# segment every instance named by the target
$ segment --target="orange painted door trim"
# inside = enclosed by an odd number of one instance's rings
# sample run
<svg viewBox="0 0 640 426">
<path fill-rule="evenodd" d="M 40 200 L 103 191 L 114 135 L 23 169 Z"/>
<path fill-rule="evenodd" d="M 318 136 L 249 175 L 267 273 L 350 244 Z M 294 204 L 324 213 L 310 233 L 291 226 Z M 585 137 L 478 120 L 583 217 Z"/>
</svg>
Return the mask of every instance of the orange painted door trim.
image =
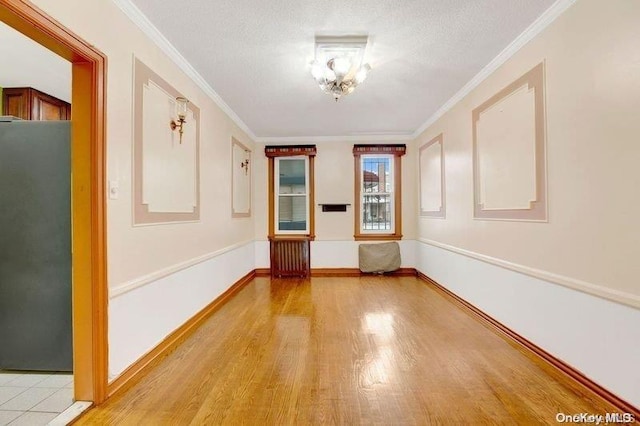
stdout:
<svg viewBox="0 0 640 426">
<path fill-rule="evenodd" d="M 72 67 L 72 248 L 73 273 L 72 277 L 74 385 L 74 396 L 76 400 L 92 401 L 98 405 L 106 399 L 108 374 L 107 329 L 106 233 L 105 208 L 106 86 L 107 57 L 27 0 L 0 0 L 0 20 L 18 31 L 71 62 Z"/>
</svg>

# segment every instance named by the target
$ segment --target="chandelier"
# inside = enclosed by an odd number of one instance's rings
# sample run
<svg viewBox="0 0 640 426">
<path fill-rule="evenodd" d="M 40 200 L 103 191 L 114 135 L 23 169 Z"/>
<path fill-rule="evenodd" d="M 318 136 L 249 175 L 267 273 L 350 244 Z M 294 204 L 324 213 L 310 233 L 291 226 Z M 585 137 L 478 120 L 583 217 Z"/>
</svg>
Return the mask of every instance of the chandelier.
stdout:
<svg viewBox="0 0 640 426">
<path fill-rule="evenodd" d="M 336 100 L 353 92 L 357 86 L 365 80 L 371 68 L 369 64 L 363 62 L 364 51 L 367 43 L 368 36 L 315 36 L 315 60 L 311 62 L 311 73 L 322 91 L 332 96 Z"/>
</svg>

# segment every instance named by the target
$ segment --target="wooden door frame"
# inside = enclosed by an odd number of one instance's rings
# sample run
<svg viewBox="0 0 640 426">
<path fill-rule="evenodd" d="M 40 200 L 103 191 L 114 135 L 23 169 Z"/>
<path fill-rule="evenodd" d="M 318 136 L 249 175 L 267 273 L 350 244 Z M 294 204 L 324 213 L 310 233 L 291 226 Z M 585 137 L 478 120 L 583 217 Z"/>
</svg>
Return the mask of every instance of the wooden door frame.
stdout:
<svg viewBox="0 0 640 426">
<path fill-rule="evenodd" d="M 74 396 L 76 400 L 92 401 L 98 405 L 106 399 L 108 375 L 107 327 L 106 230 L 105 214 L 106 78 L 106 56 L 63 26 L 27 0 L 0 0 L 0 20 L 35 41 L 72 63 L 72 159 L 72 260 L 73 264 L 72 285 Z"/>
</svg>

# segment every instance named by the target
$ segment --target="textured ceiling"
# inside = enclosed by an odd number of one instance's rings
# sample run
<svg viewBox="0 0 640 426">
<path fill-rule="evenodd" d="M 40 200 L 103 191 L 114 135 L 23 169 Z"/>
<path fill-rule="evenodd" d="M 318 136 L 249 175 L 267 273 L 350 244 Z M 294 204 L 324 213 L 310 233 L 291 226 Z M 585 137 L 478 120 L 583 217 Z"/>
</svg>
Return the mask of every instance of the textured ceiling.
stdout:
<svg viewBox="0 0 640 426">
<path fill-rule="evenodd" d="M 191 64 L 257 137 L 359 136 L 411 134 L 548 8 L 553 4 L 553 0 L 402 0 L 389 1 L 353 0 L 349 1 L 251 0 L 193 0 L 177 8 L 175 1 L 161 0 L 131 0 Z M 373 67 L 368 78 L 355 92 L 336 103 L 331 97 L 321 92 L 310 75 L 308 65 L 314 55 L 314 35 L 318 34 L 368 33 L 370 42 L 364 59 Z"/>
</svg>

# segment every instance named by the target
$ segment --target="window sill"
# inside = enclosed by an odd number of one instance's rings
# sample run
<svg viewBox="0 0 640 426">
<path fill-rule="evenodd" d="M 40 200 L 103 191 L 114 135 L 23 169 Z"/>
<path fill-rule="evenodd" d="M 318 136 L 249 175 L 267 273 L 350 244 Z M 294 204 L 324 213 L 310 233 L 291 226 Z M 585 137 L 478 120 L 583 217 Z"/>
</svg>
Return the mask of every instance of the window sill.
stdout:
<svg viewBox="0 0 640 426">
<path fill-rule="evenodd" d="M 357 234 L 353 236 L 355 241 L 396 241 L 402 239 L 402 235 L 392 234 Z"/>
</svg>

